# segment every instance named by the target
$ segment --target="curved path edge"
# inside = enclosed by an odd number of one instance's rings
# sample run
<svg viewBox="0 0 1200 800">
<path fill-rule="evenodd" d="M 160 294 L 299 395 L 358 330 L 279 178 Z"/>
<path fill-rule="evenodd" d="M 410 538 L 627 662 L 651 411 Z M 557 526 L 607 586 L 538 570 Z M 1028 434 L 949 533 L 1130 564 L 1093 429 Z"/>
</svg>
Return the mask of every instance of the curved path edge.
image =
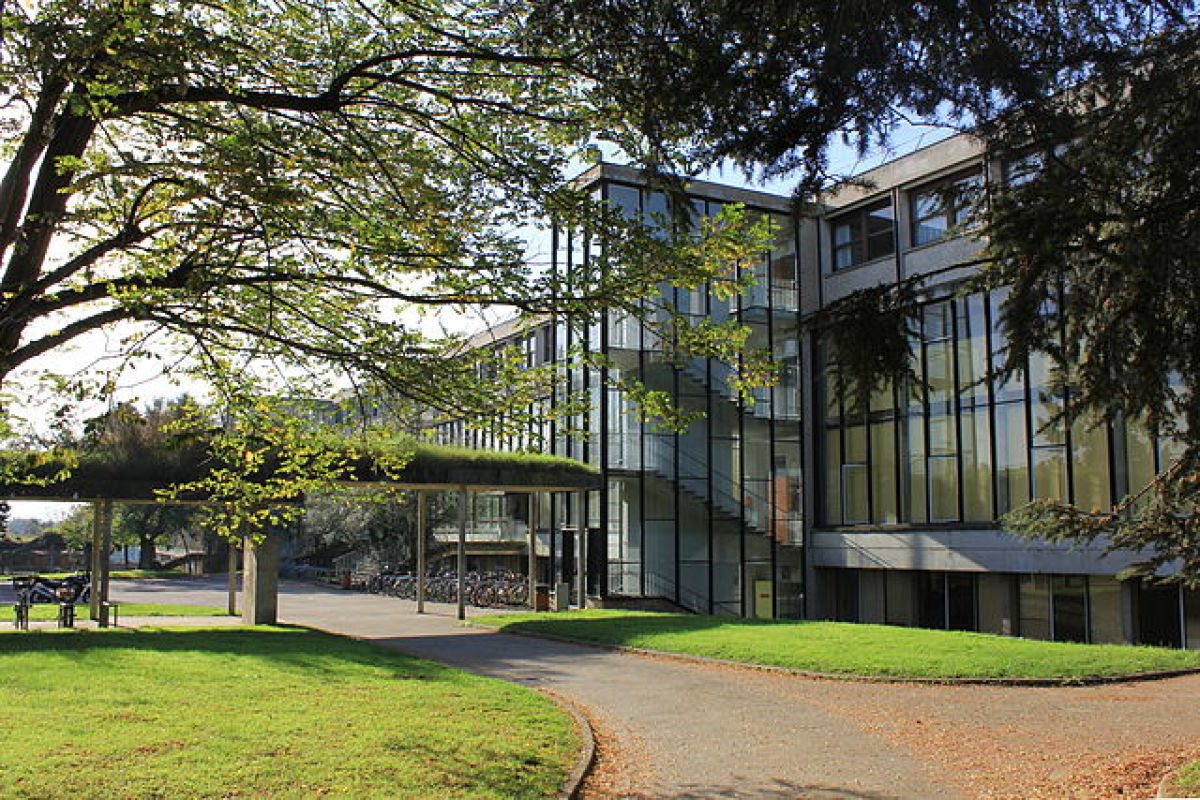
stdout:
<svg viewBox="0 0 1200 800">
<path fill-rule="evenodd" d="M 1181 771 L 1191 761 L 1188 761 L 1177 766 L 1164 775 L 1159 782 L 1157 787 L 1156 798 L 1181 798 L 1181 800 L 1187 800 L 1191 795 L 1182 795 L 1177 793 L 1177 788 L 1176 779 L 1179 775 Z"/>
<path fill-rule="evenodd" d="M 947 677 L 935 678 L 829 673 L 747 662 L 625 645 L 608 644 L 559 635 L 510 629 L 501 629 L 468 621 L 462 625 L 496 633 L 574 644 L 612 652 L 619 652 L 724 667 L 786 674 L 819 680 L 868 683 L 944 685 L 982 685 L 1020 687 L 1054 687 L 1091 686 L 1161 680 L 1200 673 L 1199 667 L 1105 676 L 1086 676 L 1078 678 L 1021 678 Z"/>
<path fill-rule="evenodd" d="M 549 690 L 540 688 L 535 690 L 552 701 L 562 710 L 572 717 L 580 742 L 580 746 L 574 767 L 564 780 L 558 796 L 560 800 L 574 800 L 578 798 L 583 783 L 594 767 L 596 760 L 596 750 L 595 737 L 590 721 L 576 706 L 574 702 Z"/>
<path fill-rule="evenodd" d="M 545 697 L 571 718 L 579 741 L 578 751 L 574 765 L 563 780 L 558 795 L 558 800 L 577 800 L 583 781 L 587 778 L 595 764 L 596 758 L 595 736 L 591 724 L 583 713 L 576 708 L 572 701 L 549 690 L 538 688 L 532 688 L 520 682 L 496 676 L 487 676 L 497 680 L 503 680 L 533 691 Z M 387 647 L 371 637 L 350 634 L 306 623 L 286 623 L 369 644 L 376 647 Z"/>
</svg>

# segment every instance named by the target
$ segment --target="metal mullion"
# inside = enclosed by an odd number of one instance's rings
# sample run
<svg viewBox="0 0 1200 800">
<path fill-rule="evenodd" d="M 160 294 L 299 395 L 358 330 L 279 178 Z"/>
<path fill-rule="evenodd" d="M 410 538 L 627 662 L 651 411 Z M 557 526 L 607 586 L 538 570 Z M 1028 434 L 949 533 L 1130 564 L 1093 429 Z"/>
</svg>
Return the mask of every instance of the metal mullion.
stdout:
<svg viewBox="0 0 1200 800">
<path fill-rule="evenodd" d="M 740 610 L 743 617 L 747 616 L 747 604 L 746 600 L 748 588 L 747 542 L 748 528 L 746 517 L 746 492 L 745 453 L 746 449 L 745 432 L 745 401 L 740 391 L 737 398 L 738 459 L 739 541 L 739 566 Z M 743 294 L 736 294 L 734 313 L 739 327 L 743 322 Z M 740 373 L 744 365 L 743 353 L 740 349 L 737 354 L 737 365 Z M 740 274 L 740 264 L 737 269 Z"/>
<path fill-rule="evenodd" d="M 837 524 L 841 526 L 847 525 L 847 502 L 845 474 L 846 458 L 846 437 L 847 417 L 844 396 L 839 394 L 837 398 L 839 450 L 838 457 L 838 468 L 837 472 L 839 505 L 839 517 Z"/>
<path fill-rule="evenodd" d="M 797 377 L 797 419 L 796 423 L 799 481 L 801 502 L 797 510 L 800 516 L 800 571 L 801 601 L 799 611 L 800 618 L 807 618 L 808 585 L 807 580 L 807 539 L 808 521 L 803 502 L 807 494 L 803 489 L 806 475 L 805 462 L 805 409 L 804 352 L 801 322 L 803 311 L 803 296 L 799 221 L 790 213 L 787 218 L 790 225 L 795 255 L 794 279 L 795 283 L 795 305 Z M 819 263 L 816 277 L 820 280 Z"/>
<path fill-rule="evenodd" d="M 943 581 L 943 612 L 944 618 L 943 625 L 943 629 L 950 630 L 951 614 L 949 571 L 942 571 Z"/>
<path fill-rule="evenodd" d="M 1189 649 L 1186 608 L 1186 601 L 1184 593 L 1184 586 L 1181 584 L 1177 584 L 1176 589 L 1178 604 L 1178 622 L 1180 630 L 1180 643 L 1181 649 Z"/>
<path fill-rule="evenodd" d="M 1090 578 L 1086 573 L 1083 577 L 1084 616 L 1085 630 L 1085 643 L 1092 643 L 1093 638 L 1092 634 Z"/>
<path fill-rule="evenodd" d="M 681 593 L 681 566 L 680 555 L 681 533 L 681 522 L 680 518 L 682 482 L 680 471 L 680 433 L 675 429 L 672 433 L 674 446 L 673 451 L 673 503 L 674 571 L 674 586 L 675 594 L 674 601 L 679 604 Z M 672 362 L 672 398 L 677 408 L 680 404 L 680 394 L 679 369 L 677 365 Z M 679 288 L 675 286 L 672 290 L 672 300 L 674 308 L 677 313 Z"/>
<path fill-rule="evenodd" d="M 706 357 L 706 373 L 705 377 L 707 385 L 706 398 L 706 479 L 709 503 L 707 511 L 708 589 L 708 610 L 710 614 L 714 611 L 715 571 L 714 525 L 715 491 L 713 476 L 713 404 L 712 361 L 711 357 Z M 708 300 L 706 291 L 706 306 Z"/>
<path fill-rule="evenodd" d="M 1024 373 L 1025 377 L 1023 384 L 1024 407 L 1026 426 L 1027 480 L 1027 486 L 1028 496 L 1031 500 L 1036 498 L 1035 474 L 1036 466 L 1034 459 L 1034 438 L 1032 406 L 1031 381 L 1032 376 L 1029 367 L 1029 360 L 1026 356 Z"/>
<path fill-rule="evenodd" d="M 958 303 L 952 299 L 949 303 L 951 319 L 949 344 L 951 352 L 952 387 L 951 398 L 951 410 L 954 415 L 956 476 L 957 476 L 956 487 L 956 519 L 961 522 L 965 516 L 964 467 L 963 463 L 965 450 L 962 432 L 962 402 L 959 388 L 960 384 Z"/>
<path fill-rule="evenodd" d="M 1061 401 L 1062 405 L 1063 433 L 1063 448 L 1066 472 L 1066 502 L 1073 505 L 1075 495 L 1073 457 L 1073 438 L 1072 392 L 1069 384 L 1063 386 Z M 1063 301 L 1062 288 L 1060 284 L 1057 301 L 1060 316 L 1059 325 L 1059 343 L 1061 347 L 1064 336 L 1062 307 Z"/>
<path fill-rule="evenodd" d="M 1000 470 L 998 460 L 996 414 L 997 410 L 994 385 L 995 381 L 993 356 L 992 294 L 989 290 L 982 293 L 984 317 L 984 339 L 987 358 L 986 388 L 987 400 L 987 419 L 989 431 L 989 451 L 992 468 L 991 482 L 991 503 L 993 511 L 992 517 L 993 521 L 1000 518 L 999 504 L 1000 500 L 999 483 Z"/>
<path fill-rule="evenodd" d="M 921 330 L 921 357 L 922 375 L 921 394 L 922 404 L 921 408 L 922 422 L 924 472 L 924 484 L 925 524 L 932 524 L 931 459 L 930 412 L 928 377 L 928 359 L 925 329 L 924 309 L 922 309 Z"/>
<path fill-rule="evenodd" d="M 610 448 L 609 437 L 611 409 L 609 403 L 607 358 L 609 351 L 609 310 L 605 308 L 601 311 L 600 330 L 600 351 L 604 357 L 599 372 L 599 412 L 597 429 L 601 482 L 598 498 L 598 535 L 602 539 L 604 557 L 597 566 L 597 594 L 602 597 L 608 596 L 608 568 L 598 569 L 607 565 L 609 540 L 610 462 Z M 603 197 L 607 200 L 607 183 L 602 186 Z M 622 554 L 624 551 L 624 531 L 620 540 Z M 590 242 L 587 251 L 590 256 Z M 601 270 L 605 263 L 602 259 Z M 588 538 L 585 531 L 585 543 Z"/>
<path fill-rule="evenodd" d="M 899 388 L 894 380 L 891 385 L 892 407 L 891 411 L 893 447 L 893 455 L 891 467 L 893 474 L 894 498 L 896 513 L 896 521 L 901 523 L 905 504 L 903 498 L 902 460 L 904 459 L 901 436 L 901 420 L 900 405 L 901 401 Z"/>
<path fill-rule="evenodd" d="M 866 475 L 867 509 L 867 516 L 868 524 L 876 524 L 874 497 L 874 490 L 872 476 L 873 451 L 872 442 L 872 421 L 870 407 L 870 399 L 868 394 L 867 408 L 863 412 L 862 422 L 864 429 L 864 436 L 866 447 L 865 459 Z"/>
<path fill-rule="evenodd" d="M 639 469 L 638 473 L 639 523 L 639 593 L 644 596 L 646 592 L 646 573 L 648 561 L 645 544 L 646 540 L 646 477 L 647 473 L 646 454 L 646 426 L 639 416 L 638 433 Z M 644 383 L 645 379 L 645 320 L 638 320 L 638 379 Z"/>
<path fill-rule="evenodd" d="M 772 595 L 772 617 L 777 619 L 779 602 L 778 567 L 778 532 L 776 528 L 778 520 L 774 487 L 776 464 L 776 402 L 775 385 L 768 387 L 769 408 L 768 425 L 768 446 L 769 452 L 767 494 L 769 515 L 767 525 L 769 547 Z M 775 324 L 773 300 L 773 278 L 768 254 L 766 263 L 767 283 L 767 348 L 772 360 L 775 358 L 774 341 L 774 330 Z"/>
</svg>

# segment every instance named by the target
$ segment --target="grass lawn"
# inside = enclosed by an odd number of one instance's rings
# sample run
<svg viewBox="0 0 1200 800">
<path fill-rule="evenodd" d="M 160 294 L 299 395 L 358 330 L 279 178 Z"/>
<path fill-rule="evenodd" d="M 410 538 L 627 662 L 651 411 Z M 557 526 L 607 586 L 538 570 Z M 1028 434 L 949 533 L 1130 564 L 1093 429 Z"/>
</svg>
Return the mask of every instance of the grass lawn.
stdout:
<svg viewBox="0 0 1200 800">
<path fill-rule="evenodd" d="M 553 796 L 573 761 L 576 743 L 570 719 L 539 693 L 502 681 L 480 677 L 348 639 L 302 628 L 252 628 L 15 632 L 0 633 L 0 702 L 9 717 L 0 758 L 0 797 L 181 798 L 255 797 L 536 798 Z"/>
<path fill-rule="evenodd" d="M 156 570 L 126 569 L 110 571 L 110 579 L 172 579 L 189 577 L 183 570 Z M 36 573 L 42 577 L 54 579 L 60 579 L 71 575 L 80 574 L 76 571 L 70 572 Z M 0 581 L 8 581 L 15 577 L 24 577 L 31 573 L 26 573 L 21 575 L 0 575 Z"/>
<path fill-rule="evenodd" d="M 120 603 L 119 608 L 120 617 L 145 616 L 151 617 L 192 616 L 227 616 L 228 608 L 204 605 L 137 603 Z M 59 609 L 57 604 L 33 604 L 30 608 L 30 619 L 36 621 L 53 620 L 57 619 Z M 87 603 L 77 605 L 76 614 L 81 617 L 87 617 Z"/>
<path fill-rule="evenodd" d="M 189 577 L 187 573 L 181 570 L 154 570 L 132 569 L 110 570 L 110 579 L 167 579 L 184 578 Z"/>
<path fill-rule="evenodd" d="M 984 634 L 860 624 L 807 621 L 777 621 L 614 610 L 591 610 L 565 613 L 505 615 L 476 618 L 473 622 L 511 632 L 545 634 L 598 643 L 629 646 L 827 673 L 928 678 L 1045 678 L 1065 680 L 1200 666 L 1200 652 L 1118 645 L 1087 645 L 1038 641 Z"/>
<path fill-rule="evenodd" d="M 1200 759 L 1182 767 L 1176 775 L 1174 781 L 1174 788 L 1189 790 L 1195 790 L 1200 794 Z"/>
</svg>

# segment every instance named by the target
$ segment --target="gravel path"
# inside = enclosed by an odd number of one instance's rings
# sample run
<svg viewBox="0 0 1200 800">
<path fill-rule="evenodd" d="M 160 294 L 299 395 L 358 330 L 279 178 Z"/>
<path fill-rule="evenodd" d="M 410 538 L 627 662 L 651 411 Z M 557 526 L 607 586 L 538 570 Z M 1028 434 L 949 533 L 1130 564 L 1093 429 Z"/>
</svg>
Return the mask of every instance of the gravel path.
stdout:
<svg viewBox="0 0 1200 800">
<path fill-rule="evenodd" d="M 599 766 L 587 786 L 589 797 L 688 798 L 1078 798 L 1151 797 L 1159 775 L 1181 760 L 1200 757 L 1200 675 L 1126 685 L 1054 688 L 872 684 L 811 680 L 785 675 L 628 654 L 457 627 L 450 607 L 431 605 L 431 614 L 416 616 L 411 602 L 288 583 L 281 594 L 281 618 L 370 639 L 410 653 L 549 690 L 583 707 L 598 732 Z M 115 583 L 114 599 L 224 604 L 222 582 L 197 580 L 186 584 L 159 582 Z"/>
</svg>

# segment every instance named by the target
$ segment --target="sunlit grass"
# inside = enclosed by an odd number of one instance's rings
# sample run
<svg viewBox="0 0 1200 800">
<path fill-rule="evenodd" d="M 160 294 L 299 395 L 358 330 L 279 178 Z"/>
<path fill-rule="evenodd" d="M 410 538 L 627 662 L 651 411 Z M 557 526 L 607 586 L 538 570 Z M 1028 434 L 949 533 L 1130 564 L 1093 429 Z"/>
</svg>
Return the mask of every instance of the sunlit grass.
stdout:
<svg viewBox="0 0 1200 800">
<path fill-rule="evenodd" d="M 525 688 L 469 674 L 348 639 L 306 629 L 270 628 L 171 629 L 0 633 L 0 699 L 10 719 L 0 753 L 0 797 L 164 797 L 210 798 L 237 797 L 541 798 L 554 795 L 572 759 L 576 744 L 569 718 L 545 698 Z"/>
<path fill-rule="evenodd" d="M 120 617 L 172 617 L 195 616 L 228 616 L 228 608 L 206 605 L 139 603 L 121 603 L 118 607 Z M 41 621 L 57 619 L 59 611 L 58 604 L 35 604 L 30 607 L 30 620 Z M 77 615 L 83 617 L 87 616 L 87 603 L 77 604 Z"/>
<path fill-rule="evenodd" d="M 609 610 L 590 610 L 565 613 L 508 615 L 475 619 L 476 623 L 509 631 L 551 635 L 597 643 L 629 646 L 826 673 L 929 678 L 1040 678 L 1070 680 L 1200 666 L 1200 652 L 1147 647 L 1061 643 L 975 633 L 820 621 L 783 621 Z"/>
<path fill-rule="evenodd" d="M 125 569 L 123 570 L 112 570 L 109 574 L 110 579 L 165 579 L 186 578 L 188 574 L 180 570 L 157 570 Z M 71 572 L 37 573 L 24 573 L 16 575 L 0 575 L 0 582 L 9 581 L 15 577 L 28 577 L 34 574 L 44 578 L 59 579 L 80 573 L 76 571 Z"/>
</svg>

